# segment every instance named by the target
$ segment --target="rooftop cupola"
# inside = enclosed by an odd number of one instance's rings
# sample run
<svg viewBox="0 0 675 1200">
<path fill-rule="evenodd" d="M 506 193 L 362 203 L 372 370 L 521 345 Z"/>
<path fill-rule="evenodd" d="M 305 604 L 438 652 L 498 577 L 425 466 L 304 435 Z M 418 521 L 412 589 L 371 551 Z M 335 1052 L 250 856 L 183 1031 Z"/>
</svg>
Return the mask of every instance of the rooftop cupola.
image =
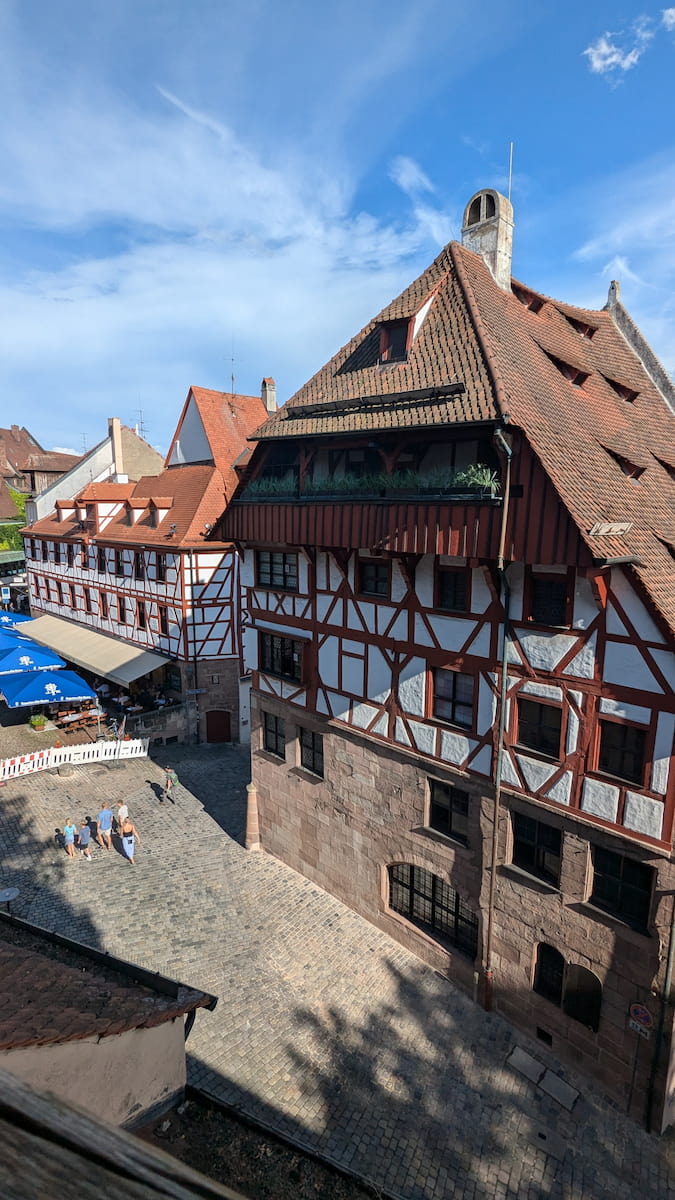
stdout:
<svg viewBox="0 0 675 1200">
<path fill-rule="evenodd" d="M 512 245 L 513 235 L 513 209 L 509 200 L 493 189 L 482 189 L 471 198 L 465 209 L 462 228 L 462 244 L 467 248 L 481 255 L 499 287 L 507 292 L 511 290 Z"/>
</svg>

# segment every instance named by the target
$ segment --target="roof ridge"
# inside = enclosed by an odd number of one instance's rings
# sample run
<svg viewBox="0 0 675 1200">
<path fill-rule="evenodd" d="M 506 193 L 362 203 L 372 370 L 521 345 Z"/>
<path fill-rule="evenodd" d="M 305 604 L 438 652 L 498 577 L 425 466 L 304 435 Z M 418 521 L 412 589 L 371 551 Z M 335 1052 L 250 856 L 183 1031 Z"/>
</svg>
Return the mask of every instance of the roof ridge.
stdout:
<svg viewBox="0 0 675 1200">
<path fill-rule="evenodd" d="M 495 397 L 501 417 L 507 423 L 510 419 L 510 415 L 505 388 L 494 353 L 489 345 L 487 331 L 485 327 L 475 295 L 469 281 L 468 274 L 458 252 L 463 250 L 459 242 L 452 241 L 449 246 L 450 252 L 458 279 L 473 323 L 477 339 L 484 356 L 488 370 L 495 392 Z"/>
</svg>

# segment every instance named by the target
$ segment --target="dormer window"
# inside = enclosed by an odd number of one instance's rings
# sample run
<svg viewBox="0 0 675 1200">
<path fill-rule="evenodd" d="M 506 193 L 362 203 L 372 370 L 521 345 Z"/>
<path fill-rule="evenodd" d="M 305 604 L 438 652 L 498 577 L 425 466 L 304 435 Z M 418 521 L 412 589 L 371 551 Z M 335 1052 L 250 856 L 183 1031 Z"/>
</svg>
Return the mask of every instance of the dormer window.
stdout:
<svg viewBox="0 0 675 1200">
<path fill-rule="evenodd" d="M 543 306 L 544 302 L 542 298 L 523 288 L 512 284 L 513 293 L 523 306 L 535 314 L 539 312 Z"/>
<path fill-rule="evenodd" d="M 408 342 L 410 327 L 410 320 L 404 320 L 388 322 L 380 328 L 380 344 L 379 355 L 380 361 L 384 363 L 403 362 L 407 360 Z"/>
<path fill-rule="evenodd" d="M 633 463 L 623 456 L 607 448 L 607 452 L 614 460 L 618 464 L 624 475 L 633 480 L 637 481 L 644 472 L 646 468 Z"/>
<path fill-rule="evenodd" d="M 149 507 L 149 524 L 151 528 L 157 528 L 158 522 L 158 517 L 157 510 L 153 504 L 151 503 Z"/>
<path fill-rule="evenodd" d="M 619 382 L 605 376 L 606 381 L 616 394 L 625 401 L 630 403 L 634 402 L 638 395 L 638 392 Z"/>
<path fill-rule="evenodd" d="M 597 327 L 591 325 L 578 319 L 567 316 L 565 317 L 569 323 L 581 337 L 587 340 L 591 340 L 597 331 Z"/>
<path fill-rule="evenodd" d="M 589 373 L 583 371 L 571 364 L 565 362 L 557 358 L 550 354 L 546 355 L 556 367 L 560 373 L 576 387 L 582 387 L 584 383 L 589 377 Z"/>
</svg>

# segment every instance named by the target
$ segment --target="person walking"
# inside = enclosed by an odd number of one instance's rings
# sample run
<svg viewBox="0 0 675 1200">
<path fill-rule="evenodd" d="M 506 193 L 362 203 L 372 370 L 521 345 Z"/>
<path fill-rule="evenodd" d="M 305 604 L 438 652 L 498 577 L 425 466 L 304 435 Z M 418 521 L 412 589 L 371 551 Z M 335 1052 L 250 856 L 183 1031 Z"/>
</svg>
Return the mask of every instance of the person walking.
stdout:
<svg viewBox="0 0 675 1200">
<path fill-rule="evenodd" d="M 128 817 L 128 807 L 125 801 L 117 801 L 116 825 L 118 836 L 120 833 L 122 825 Z"/>
<path fill-rule="evenodd" d="M 83 818 L 80 827 L 77 837 L 78 844 L 82 855 L 87 861 L 92 861 L 90 846 L 90 842 L 91 832 L 87 818 Z"/>
<path fill-rule="evenodd" d="M 135 839 L 141 846 L 141 840 L 137 830 L 131 819 L 127 817 L 122 824 L 120 831 L 124 853 L 131 865 L 135 865 L 134 859 Z"/>
<path fill-rule="evenodd" d="M 74 844 L 77 828 L 70 818 L 67 818 L 63 830 L 64 839 L 66 852 L 71 858 L 75 858 L 75 849 Z"/>
<path fill-rule="evenodd" d="M 97 843 L 103 848 L 112 849 L 111 829 L 112 830 L 113 815 L 108 804 L 104 803 L 96 819 L 97 828 L 96 839 Z"/>
<path fill-rule="evenodd" d="M 176 773 L 174 769 L 167 767 L 165 768 L 164 791 L 164 796 L 160 799 L 160 803 L 164 803 L 164 798 L 169 799 L 175 806 L 174 790 L 179 781 Z"/>
</svg>

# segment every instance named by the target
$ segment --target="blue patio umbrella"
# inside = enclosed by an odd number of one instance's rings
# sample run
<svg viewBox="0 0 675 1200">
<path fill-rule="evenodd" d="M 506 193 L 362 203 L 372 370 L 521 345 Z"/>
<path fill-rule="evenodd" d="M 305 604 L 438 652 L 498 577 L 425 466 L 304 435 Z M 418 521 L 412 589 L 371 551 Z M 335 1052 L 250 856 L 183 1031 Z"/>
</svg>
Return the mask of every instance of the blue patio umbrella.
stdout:
<svg viewBox="0 0 675 1200">
<path fill-rule="evenodd" d="M 50 670 L 56 670 L 66 665 L 65 661 L 48 648 L 44 647 L 26 639 L 14 639 L 14 645 L 8 648 L 4 645 L 7 639 L 0 638 L 0 676 L 11 674 Z"/>
<path fill-rule="evenodd" d="M 29 615 L 25 614 L 2 611 L 0 614 L 0 629 L 10 629 L 18 626 L 23 623 L 29 622 L 33 620 Z"/>
<path fill-rule="evenodd" d="M 92 700 L 96 699 L 95 693 L 82 678 L 73 672 L 66 670 L 49 671 L 45 670 L 5 676 L 0 681 L 0 690 L 9 708 L 43 704 L 43 705 Z"/>
<path fill-rule="evenodd" d="M 11 650 L 19 646 L 26 646 L 30 648 L 35 648 L 37 643 L 30 639 L 21 635 L 17 631 L 4 628 L 0 628 L 0 652 Z"/>
</svg>

